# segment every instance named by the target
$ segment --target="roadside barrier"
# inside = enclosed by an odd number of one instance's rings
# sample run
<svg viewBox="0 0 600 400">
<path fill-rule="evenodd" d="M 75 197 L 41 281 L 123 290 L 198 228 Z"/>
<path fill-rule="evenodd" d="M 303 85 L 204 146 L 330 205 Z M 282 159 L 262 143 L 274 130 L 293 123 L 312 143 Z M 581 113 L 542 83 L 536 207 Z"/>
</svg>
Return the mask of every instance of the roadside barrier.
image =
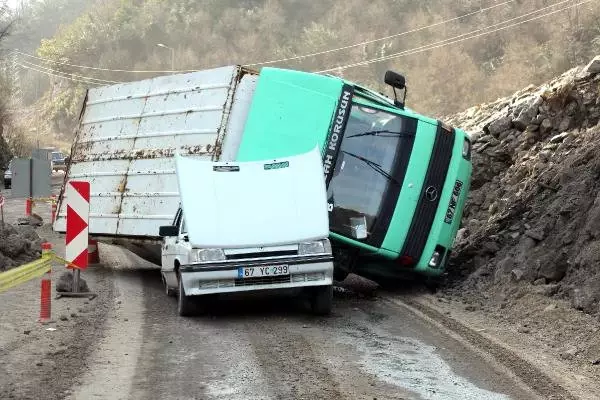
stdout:
<svg viewBox="0 0 600 400">
<path fill-rule="evenodd" d="M 25 199 L 25 217 L 32 216 L 34 208 L 37 203 L 51 203 L 51 223 L 55 223 L 54 222 L 56 218 L 57 202 L 56 195 L 52 195 L 51 197 L 47 198 L 32 198 L 30 197 Z"/>
<path fill-rule="evenodd" d="M 42 323 L 48 323 L 51 319 L 51 272 L 53 264 L 58 264 L 65 265 L 70 268 L 79 270 L 78 266 L 56 255 L 53 250 L 51 243 L 46 242 L 42 244 L 42 254 L 40 258 L 31 262 L 7 271 L 0 273 L 0 293 L 36 278 L 42 277 L 40 292 L 40 312 L 38 321 Z M 90 292 L 85 295 L 90 295 Z"/>
</svg>

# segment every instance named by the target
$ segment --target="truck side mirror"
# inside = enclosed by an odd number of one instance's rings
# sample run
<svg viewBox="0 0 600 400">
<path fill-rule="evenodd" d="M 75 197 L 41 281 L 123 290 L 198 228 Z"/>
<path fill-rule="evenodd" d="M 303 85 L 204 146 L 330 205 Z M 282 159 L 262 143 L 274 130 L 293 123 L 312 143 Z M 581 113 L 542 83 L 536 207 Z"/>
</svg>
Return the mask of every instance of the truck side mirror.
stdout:
<svg viewBox="0 0 600 400">
<path fill-rule="evenodd" d="M 405 103 L 407 90 L 406 85 L 406 80 L 404 76 L 393 71 L 389 70 L 385 73 L 384 79 L 385 83 L 391 86 L 393 90 L 394 94 L 394 103 L 398 108 L 404 109 L 404 105 Z M 403 97 L 401 101 L 398 98 L 396 91 L 396 89 L 403 91 Z"/>
<path fill-rule="evenodd" d="M 402 75 L 390 70 L 388 70 L 385 74 L 384 79 L 385 83 L 399 90 L 401 90 L 405 88 L 405 77 Z"/>
<path fill-rule="evenodd" d="M 159 231 L 159 236 L 164 237 L 169 237 L 178 236 L 178 226 L 169 225 L 167 226 L 160 226 Z"/>
</svg>

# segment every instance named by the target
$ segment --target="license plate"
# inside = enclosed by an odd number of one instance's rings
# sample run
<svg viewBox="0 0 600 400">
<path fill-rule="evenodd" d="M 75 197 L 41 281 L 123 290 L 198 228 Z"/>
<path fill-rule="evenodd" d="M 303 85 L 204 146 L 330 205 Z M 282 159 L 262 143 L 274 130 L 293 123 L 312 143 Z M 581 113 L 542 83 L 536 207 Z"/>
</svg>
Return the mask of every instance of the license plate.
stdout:
<svg viewBox="0 0 600 400">
<path fill-rule="evenodd" d="M 289 275 L 289 269 L 288 265 L 278 265 L 276 266 L 271 266 L 249 267 L 242 267 L 238 268 L 238 278 L 248 278 L 263 277 L 285 275 Z"/>
<path fill-rule="evenodd" d="M 447 224 L 451 224 L 455 213 L 460 194 L 463 186 L 463 182 L 456 180 L 448 207 L 446 213 L 444 222 Z"/>
</svg>

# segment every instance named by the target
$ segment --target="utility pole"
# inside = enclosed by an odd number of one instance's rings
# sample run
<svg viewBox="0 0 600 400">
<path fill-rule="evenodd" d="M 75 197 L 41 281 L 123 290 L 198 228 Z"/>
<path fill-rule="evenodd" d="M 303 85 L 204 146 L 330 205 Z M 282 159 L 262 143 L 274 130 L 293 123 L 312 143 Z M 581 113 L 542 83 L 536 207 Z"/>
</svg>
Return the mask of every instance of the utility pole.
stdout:
<svg viewBox="0 0 600 400">
<path fill-rule="evenodd" d="M 171 52 L 171 69 L 172 73 L 174 73 L 175 67 L 174 68 L 175 53 L 175 49 L 172 48 L 161 43 L 158 43 L 157 46 L 162 48 L 169 49 Z"/>
</svg>

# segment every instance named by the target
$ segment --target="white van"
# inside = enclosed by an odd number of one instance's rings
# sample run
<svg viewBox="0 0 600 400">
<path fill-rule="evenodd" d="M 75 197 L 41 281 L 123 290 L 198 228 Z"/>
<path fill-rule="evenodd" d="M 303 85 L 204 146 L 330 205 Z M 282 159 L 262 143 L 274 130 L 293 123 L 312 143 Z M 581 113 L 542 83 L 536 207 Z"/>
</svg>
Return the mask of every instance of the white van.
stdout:
<svg viewBox="0 0 600 400">
<path fill-rule="evenodd" d="M 243 162 L 213 162 L 176 155 L 176 166 L 181 202 L 171 225 L 160 227 L 159 233 L 163 240 L 161 255 L 161 271 L 168 295 L 178 294 L 178 311 L 183 317 L 193 312 L 190 296 L 277 289 L 305 288 L 310 292 L 312 309 L 316 314 L 328 314 L 331 309 L 333 290 L 333 257 L 328 237 L 329 229 L 325 183 L 322 178 L 323 170 L 320 151 L 316 148 L 308 153 L 276 160 Z"/>
</svg>

